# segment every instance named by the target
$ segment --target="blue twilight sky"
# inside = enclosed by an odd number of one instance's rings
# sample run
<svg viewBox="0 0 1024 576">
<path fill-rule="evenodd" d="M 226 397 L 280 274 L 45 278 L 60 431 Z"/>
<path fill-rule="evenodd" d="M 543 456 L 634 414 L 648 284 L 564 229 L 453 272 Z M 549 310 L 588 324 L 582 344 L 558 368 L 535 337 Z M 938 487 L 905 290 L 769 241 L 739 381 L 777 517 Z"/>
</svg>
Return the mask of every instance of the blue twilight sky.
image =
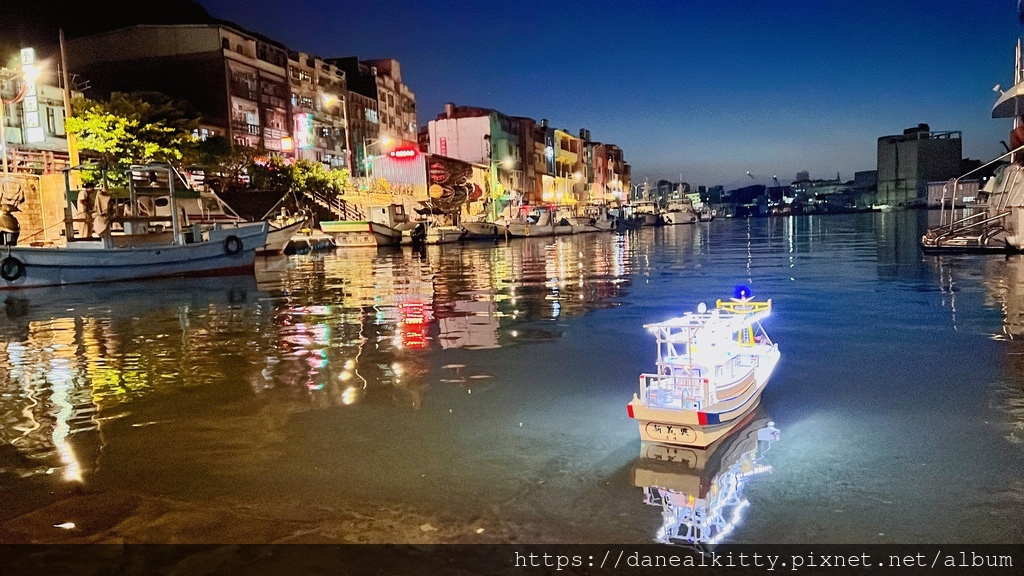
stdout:
<svg viewBox="0 0 1024 576">
<path fill-rule="evenodd" d="M 962 130 L 965 156 L 988 161 L 1000 153 L 1011 121 L 990 119 L 994 85 L 1012 86 L 1014 45 L 1021 30 L 1014 0 L 634 0 L 630 2 L 538 0 L 429 1 L 398 0 L 254 2 L 243 0 L 199 0 L 212 15 L 281 41 L 293 49 L 321 56 L 395 57 L 401 62 L 403 79 L 416 95 L 421 126 L 443 111 L 444 102 L 494 108 L 507 114 L 549 119 L 552 125 L 575 132 L 588 127 L 594 140 L 619 144 L 633 168 L 634 181 L 681 178 L 695 185 L 770 183 L 773 174 L 786 184 L 802 169 L 814 178 L 852 178 L 854 171 L 876 169 L 876 138 L 925 122 L 934 130 Z"/>
</svg>

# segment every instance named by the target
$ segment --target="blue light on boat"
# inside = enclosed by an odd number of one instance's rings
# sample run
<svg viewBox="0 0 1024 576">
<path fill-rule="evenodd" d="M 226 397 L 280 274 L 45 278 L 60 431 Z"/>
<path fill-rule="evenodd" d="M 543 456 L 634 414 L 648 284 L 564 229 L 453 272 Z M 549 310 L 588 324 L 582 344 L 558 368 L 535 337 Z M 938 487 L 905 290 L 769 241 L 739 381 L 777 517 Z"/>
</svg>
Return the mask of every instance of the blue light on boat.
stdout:
<svg viewBox="0 0 1024 576">
<path fill-rule="evenodd" d="M 737 299 L 747 299 L 752 297 L 752 292 L 748 286 L 739 285 L 734 288 L 734 297 Z"/>
</svg>

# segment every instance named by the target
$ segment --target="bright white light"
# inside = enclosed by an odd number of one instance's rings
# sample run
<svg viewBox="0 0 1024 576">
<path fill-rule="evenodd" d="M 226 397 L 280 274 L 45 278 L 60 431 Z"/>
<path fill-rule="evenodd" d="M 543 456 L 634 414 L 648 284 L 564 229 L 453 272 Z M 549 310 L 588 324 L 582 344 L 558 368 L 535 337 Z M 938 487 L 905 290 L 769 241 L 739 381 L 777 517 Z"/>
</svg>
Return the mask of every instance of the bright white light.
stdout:
<svg viewBox="0 0 1024 576">
<path fill-rule="evenodd" d="M 40 67 L 33 65 L 27 64 L 23 66 L 23 78 L 25 82 L 30 84 L 35 82 L 39 77 L 41 75 L 42 71 Z"/>
</svg>

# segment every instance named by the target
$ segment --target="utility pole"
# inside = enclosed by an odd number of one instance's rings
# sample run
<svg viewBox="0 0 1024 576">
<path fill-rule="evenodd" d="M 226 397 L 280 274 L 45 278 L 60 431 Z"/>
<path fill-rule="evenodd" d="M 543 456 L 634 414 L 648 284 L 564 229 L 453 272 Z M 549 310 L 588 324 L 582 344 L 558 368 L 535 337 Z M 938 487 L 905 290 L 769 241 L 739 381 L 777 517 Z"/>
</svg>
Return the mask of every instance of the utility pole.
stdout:
<svg viewBox="0 0 1024 576">
<path fill-rule="evenodd" d="M 61 64 L 63 91 L 63 96 L 65 111 L 65 121 L 71 114 L 71 92 L 65 44 L 65 38 L 63 29 L 59 29 L 59 40 L 61 59 Z M 76 139 L 75 135 L 65 128 L 66 137 L 68 142 L 69 164 L 72 167 L 79 165 L 79 158 Z"/>
</svg>

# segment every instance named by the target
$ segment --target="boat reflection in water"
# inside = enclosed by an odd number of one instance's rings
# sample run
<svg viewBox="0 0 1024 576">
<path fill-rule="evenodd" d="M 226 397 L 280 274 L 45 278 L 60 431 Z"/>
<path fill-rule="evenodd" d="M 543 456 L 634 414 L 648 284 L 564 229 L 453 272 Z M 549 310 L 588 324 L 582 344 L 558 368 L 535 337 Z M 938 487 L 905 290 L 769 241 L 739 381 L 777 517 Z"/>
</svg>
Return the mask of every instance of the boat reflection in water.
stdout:
<svg viewBox="0 0 1024 576">
<path fill-rule="evenodd" d="M 211 278 L 157 280 L 28 289 L 6 296 L 0 327 L 0 363 L 7 377 L 0 385 L 5 400 L 0 403 L 0 421 L 9 424 L 0 429 L 0 472 L 8 471 L 22 477 L 59 472 L 65 481 L 80 482 L 95 468 L 102 446 L 103 423 L 129 415 L 132 402 L 174 386 L 193 389 L 204 384 L 225 381 L 237 366 L 218 360 L 224 354 L 224 339 L 249 331 L 263 313 L 258 302 L 268 297 L 251 275 Z"/>
<path fill-rule="evenodd" d="M 717 544 L 727 537 L 742 518 L 743 511 L 750 504 L 743 496 L 744 486 L 751 476 L 771 472 L 772 468 L 762 461 L 772 442 L 779 439 L 780 434 L 771 421 L 752 413 L 734 433 L 720 439 L 705 449 L 643 442 L 640 456 L 633 469 L 633 484 L 644 489 L 644 503 L 662 508 L 662 523 L 656 533 L 656 542 L 687 545 L 697 547 Z"/>
</svg>

